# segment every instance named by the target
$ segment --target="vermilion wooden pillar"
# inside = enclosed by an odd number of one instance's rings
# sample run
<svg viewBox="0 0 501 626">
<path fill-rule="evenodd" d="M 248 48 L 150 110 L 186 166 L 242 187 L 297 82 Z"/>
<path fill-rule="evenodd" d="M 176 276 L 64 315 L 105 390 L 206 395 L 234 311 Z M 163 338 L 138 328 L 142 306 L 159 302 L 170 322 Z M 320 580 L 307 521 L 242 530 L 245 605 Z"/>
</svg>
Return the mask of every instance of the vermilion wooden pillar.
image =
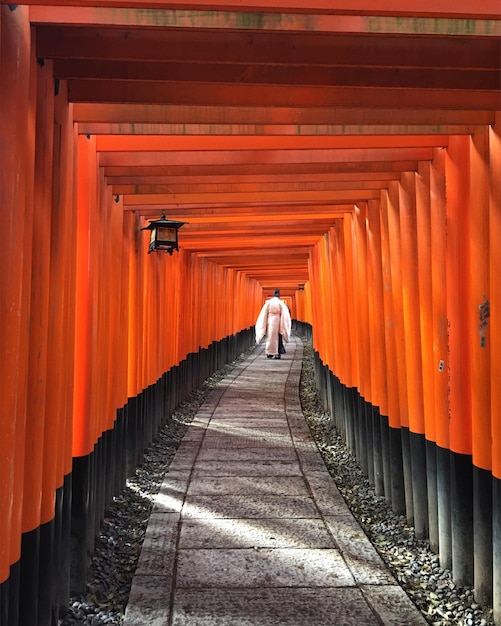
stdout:
<svg viewBox="0 0 501 626">
<path fill-rule="evenodd" d="M 77 140 L 72 114 L 72 106 L 68 104 L 67 84 L 62 82 L 55 96 L 54 117 L 55 124 L 53 178 L 55 185 L 53 207 L 51 239 L 51 311 L 60 311 L 60 319 L 55 315 L 50 317 L 53 328 L 49 325 L 49 345 L 57 346 L 48 361 L 54 365 L 55 376 L 59 378 L 57 389 L 60 410 L 57 414 L 57 436 L 51 437 L 52 449 L 44 449 L 44 454 L 51 454 L 56 457 L 55 473 L 52 486 L 54 491 L 55 513 L 54 535 L 56 548 L 52 556 L 53 572 L 53 602 L 45 601 L 45 592 L 41 592 L 41 604 L 47 606 L 51 615 L 58 606 L 63 610 L 69 602 L 70 536 L 70 523 L 72 494 L 71 483 L 72 456 L 71 452 L 74 362 L 75 312 L 75 235 L 76 203 L 75 160 Z"/>
<path fill-rule="evenodd" d="M 377 495 L 384 495 L 389 487 L 389 450 L 387 380 L 385 375 L 386 365 L 383 282 L 381 241 L 380 204 L 379 200 L 369 200 L 367 216 L 367 240 L 369 299 L 369 313 L 368 318 L 370 330 L 371 351 L 370 356 L 371 382 L 371 401 L 373 408 L 374 487 Z"/>
<path fill-rule="evenodd" d="M 470 152 L 470 184 L 469 217 L 470 272 L 471 278 L 469 298 L 469 338 L 471 345 L 472 452 L 473 456 L 473 521 L 474 543 L 474 578 L 475 596 L 478 602 L 490 604 L 492 599 L 492 503 L 491 414 L 490 389 L 491 344 L 489 331 L 490 310 L 489 249 L 490 245 L 489 226 L 489 199 L 490 198 L 488 128 L 476 129 L 471 139 Z"/>
<path fill-rule="evenodd" d="M 405 361 L 407 396 L 408 400 L 407 404 L 409 423 L 409 442 L 411 463 L 413 510 L 413 521 L 417 538 L 424 538 L 428 537 L 428 507 L 426 483 L 426 457 L 424 427 L 423 386 L 420 318 L 424 315 L 419 296 L 420 273 L 427 271 L 419 265 L 417 238 L 416 192 L 415 172 L 402 172 L 399 191 L 402 282 L 402 304 L 405 346 Z"/>
<path fill-rule="evenodd" d="M 381 249 L 382 276 L 383 282 L 384 331 L 386 366 L 384 373 L 387 383 L 388 407 L 388 449 L 389 477 L 385 481 L 385 489 L 386 499 L 391 502 L 394 512 L 401 514 L 405 512 L 405 496 L 400 425 L 400 401 L 397 363 L 395 304 L 393 296 L 392 259 L 390 240 L 389 211 L 389 195 L 387 191 L 382 191 L 380 206 Z"/>
<path fill-rule="evenodd" d="M 329 230 L 321 240 L 323 247 L 323 276 L 322 283 L 325 290 L 323 298 L 324 302 L 325 312 L 328 316 L 324 324 L 324 330 L 326 342 L 325 351 L 326 356 L 325 363 L 331 373 L 336 371 L 335 349 L 336 343 L 336 337 L 334 325 L 332 324 L 334 303 L 333 302 L 333 284 L 332 261 L 332 238 Z"/>
<path fill-rule="evenodd" d="M 501 413 L 501 386 L 499 382 L 501 378 L 501 357 L 498 350 L 493 347 L 501 345 L 501 314 L 494 315 L 494 311 L 501 311 L 501 246 L 495 243 L 501 241 L 501 111 L 496 113 L 495 123 L 489 131 L 490 167 L 489 229 L 491 240 L 489 261 L 491 314 L 488 331 L 491 343 L 491 384 L 492 443 L 493 503 L 493 601 L 494 617 L 497 622 L 501 622 L 501 421 L 499 417 Z"/>
<path fill-rule="evenodd" d="M 21 551 L 22 493 L 24 478 L 27 367 L 28 323 L 30 283 L 26 281 L 31 271 L 32 183 L 29 178 L 33 168 L 32 138 L 29 131 L 34 127 L 34 114 L 30 106 L 30 31 L 28 21 L 28 7 L 18 7 L 14 10 L 3 4 L 0 8 L 0 38 L 1 44 L 0 67 L 1 82 L 0 97 L 0 229 L 4 243 L 0 248 L 1 285 L 0 312 L 0 379 L 3 387 L 0 396 L 1 441 L 0 458 L 0 511 L 0 582 L 2 586 L 1 610 L 4 623 L 17 623 L 19 600 L 19 562 Z"/>
<path fill-rule="evenodd" d="M 89 453 L 92 445 L 92 436 L 90 430 L 91 372 L 91 360 L 92 282 L 90 258 L 91 224 L 91 208 L 94 204 L 96 191 L 92 173 L 95 162 L 95 154 L 92 144 L 93 140 L 80 135 L 78 139 L 78 204 L 76 228 L 77 235 L 76 246 L 76 273 L 75 290 L 76 326 L 79 330 L 75 337 L 75 354 L 76 358 L 74 380 L 73 431 L 73 456 L 81 456 Z"/>
<path fill-rule="evenodd" d="M 450 412 L 449 417 L 451 466 L 452 570 L 456 583 L 469 585 L 473 584 L 473 531 L 471 433 L 471 351 L 468 307 L 470 303 L 470 275 L 469 223 L 470 139 L 466 136 L 455 136 L 450 138 L 446 159 L 446 203 L 447 219 L 446 276 L 447 308 L 449 324 L 449 344 L 448 363 Z"/>
<path fill-rule="evenodd" d="M 185 263 L 186 255 L 181 249 L 170 273 L 171 295 L 171 306 L 170 317 L 173 327 L 179 329 L 169 341 L 170 351 L 170 366 L 178 364 L 181 357 L 180 344 L 181 335 L 180 330 L 180 316 L 183 285 L 182 280 Z"/>
<path fill-rule="evenodd" d="M 344 226 L 344 220 L 336 220 L 332 233 L 334 248 L 332 263 L 333 263 L 334 283 L 335 287 L 334 300 L 335 327 L 338 345 L 338 354 L 337 358 L 338 370 L 335 372 L 341 384 L 339 391 L 342 397 L 338 398 L 340 429 L 349 449 L 354 449 L 354 441 L 351 417 L 349 406 L 349 395 L 353 386 L 352 375 L 352 353 L 350 339 L 350 327 L 349 304 L 347 298 L 346 260 Z"/>
<path fill-rule="evenodd" d="M 341 358 L 339 350 L 339 336 L 336 324 L 336 308 L 335 304 L 337 301 L 336 294 L 338 286 L 336 283 L 334 264 L 336 242 L 333 228 L 330 228 L 327 234 L 327 250 L 326 269 L 328 280 L 327 284 L 329 291 L 328 297 L 329 303 L 329 319 L 328 330 L 331 344 L 329 356 L 329 368 L 326 373 L 329 410 L 336 423 L 340 411 L 336 410 L 338 379 L 337 375 L 339 369 Z"/>
<path fill-rule="evenodd" d="M 93 290 L 94 266 L 91 261 L 92 253 L 92 211 L 96 204 L 97 194 L 95 178 L 95 138 L 79 135 L 78 140 L 78 171 L 76 237 L 75 313 L 76 321 L 74 377 L 73 412 L 73 432 L 72 443 L 74 460 L 73 465 L 72 544 L 72 571 L 71 575 L 73 591 L 84 589 L 88 554 L 92 544 L 93 481 L 90 455 L 93 449 L 95 432 L 91 412 L 93 394 L 92 383 L 93 340 L 93 305 L 95 294 Z"/>
<path fill-rule="evenodd" d="M 393 321 L 395 328 L 395 360 L 391 365 L 396 368 L 397 374 L 399 401 L 399 411 L 400 433 L 392 433 L 401 438 L 401 442 L 395 442 L 396 447 L 401 446 L 401 454 L 403 466 L 403 474 L 405 490 L 405 507 L 407 519 L 410 521 L 414 519 L 412 485 L 412 471 L 409 438 L 409 417 L 407 384 L 403 296 L 402 255 L 402 241 L 400 233 L 400 219 L 399 194 L 400 182 L 390 181 L 387 206 L 388 212 L 388 225 L 391 271 L 393 315 Z M 398 454 L 396 448 L 393 454 Z"/>
<path fill-rule="evenodd" d="M 358 379 L 357 386 L 361 397 L 358 409 L 360 450 L 358 456 L 361 467 L 368 477 L 370 483 L 374 485 L 374 469 L 372 445 L 372 419 L 369 406 L 371 391 L 370 353 L 371 346 L 368 315 L 369 311 L 368 296 L 367 247 L 366 226 L 367 206 L 365 202 L 354 207 L 353 216 L 353 257 L 355 301 L 356 305 L 353 312 L 353 320 L 358 338 Z"/>
<path fill-rule="evenodd" d="M 326 326 L 325 321 L 326 303 L 323 295 L 317 298 L 313 310 L 315 320 L 314 325 L 317 330 L 314 344 L 315 352 L 321 360 L 321 364 L 317 361 L 315 370 L 317 387 L 321 393 L 321 397 L 324 404 L 324 409 L 327 411 L 324 379 L 327 355 L 324 347 L 326 344 Z M 315 275 L 315 289 L 319 294 L 323 294 L 324 281 L 325 277 L 325 243 L 322 237 L 312 250 L 312 257 Z"/>
<path fill-rule="evenodd" d="M 52 174 L 53 162 L 54 88 L 51 62 L 42 67 L 37 64 L 37 94 L 35 152 L 35 189 L 36 205 L 33 215 L 33 229 L 38 235 L 32 239 L 32 252 L 31 318 L 29 338 L 27 404 L 26 445 L 30 453 L 26 459 L 23 489 L 23 550 L 24 556 L 21 573 L 24 600 L 20 606 L 21 618 L 28 622 L 39 623 L 38 601 L 39 591 L 39 574 L 41 508 L 43 488 L 44 445 L 46 424 L 46 393 L 48 356 L 47 343 L 49 312 L 50 257 L 51 226 L 53 179 Z"/>
<path fill-rule="evenodd" d="M 126 212 L 124 219 L 124 236 L 128 244 L 128 248 L 126 253 L 128 262 L 128 282 L 127 289 L 128 297 L 127 301 L 128 317 L 128 332 L 127 341 L 128 345 L 127 354 L 127 394 L 129 399 L 135 397 L 140 390 L 138 379 L 138 345 L 137 328 L 140 323 L 138 319 L 139 311 L 137 304 L 139 291 L 138 280 L 139 273 L 138 269 L 139 261 L 138 257 L 139 253 L 138 233 L 139 229 L 138 219 L 135 213 L 131 212 Z"/>
<path fill-rule="evenodd" d="M 349 388 L 353 387 L 352 370 L 352 354 L 350 341 L 349 316 L 349 304 L 347 298 L 346 255 L 344 229 L 344 220 L 337 220 L 334 228 L 335 238 L 335 257 L 334 259 L 337 295 L 336 300 L 336 331 L 338 335 L 338 340 L 340 348 L 340 367 L 339 374 L 341 382 Z"/>
<path fill-rule="evenodd" d="M 445 149 L 435 149 L 430 174 L 430 211 L 432 262 L 431 270 L 433 330 L 433 411 L 436 440 L 438 541 L 439 556 L 442 566 L 451 569 L 452 565 L 450 479 L 450 455 L 448 378 L 448 330 L 446 286 L 446 228 L 445 185 Z"/>
<path fill-rule="evenodd" d="M 419 275 L 418 279 L 420 310 L 419 320 L 420 326 L 423 393 L 423 416 L 426 475 L 426 484 L 428 519 L 428 531 L 427 535 L 434 550 L 438 553 L 438 523 L 437 500 L 436 461 L 436 441 L 434 403 L 434 369 L 439 366 L 434 363 L 433 346 L 433 315 L 432 278 L 431 213 L 430 174 L 431 166 L 430 162 L 421 162 L 419 166 L 415 181 L 416 187 L 416 226 Z"/>
<path fill-rule="evenodd" d="M 310 252 L 310 257 L 309 261 L 312 284 L 312 291 L 316 292 L 320 290 L 320 277 L 318 269 L 319 262 L 318 258 L 319 254 L 317 245 Z M 319 298 L 316 298 L 311 304 L 312 325 L 316 326 L 321 314 L 319 307 Z M 317 332 L 313 337 L 313 347 L 316 352 L 322 344 L 323 325 L 319 323 Z"/>
<path fill-rule="evenodd" d="M 359 339 L 354 317 L 353 313 L 357 304 L 355 293 L 355 277 L 353 265 L 354 246 L 353 237 L 353 217 L 351 213 L 345 213 L 343 218 L 344 244 L 344 248 L 346 303 L 349 334 L 349 343 L 351 354 L 350 360 L 351 368 L 349 375 L 350 382 L 348 391 L 349 413 L 350 429 L 348 442 L 350 449 L 354 455 L 358 455 L 357 442 L 358 425 L 357 418 L 356 395 L 358 389 L 359 379 L 359 363 L 357 355 L 359 348 Z"/>
<path fill-rule="evenodd" d="M 128 333 L 123 331 L 128 328 L 128 288 L 129 272 L 127 252 L 128 244 L 124 236 L 124 224 L 125 214 L 119 197 L 119 201 L 112 204 L 112 214 L 110 228 L 113 240 L 116 244 L 116 250 L 112 250 L 112 284 L 115 284 L 116 296 L 112 301 L 113 310 L 112 325 L 121 331 L 113 333 L 111 349 L 115 357 L 114 369 L 117 375 L 109 374 L 113 395 L 111 403 L 111 415 L 116 408 L 121 408 L 125 405 L 127 398 L 127 369 L 125 365 L 127 361 L 128 343 Z"/>
<path fill-rule="evenodd" d="M 27 328 L 31 330 L 33 314 L 37 312 L 36 294 L 33 299 L 33 239 L 36 233 L 34 229 L 35 198 L 34 191 L 35 149 L 35 136 L 30 132 L 26 137 L 21 174 L 24 180 L 21 190 L 20 206 L 13 205 L 14 211 L 24 211 L 24 227 L 23 246 L 20 252 L 23 262 L 22 285 L 22 309 L 28 315 L 30 322 Z M 25 511 L 30 515 L 34 513 L 37 517 L 40 510 L 31 511 L 32 503 L 24 501 L 23 480 L 30 481 L 26 477 L 27 469 L 32 476 L 33 470 L 30 466 L 32 460 L 29 453 L 33 443 L 31 427 L 34 423 L 28 423 L 28 385 L 30 381 L 29 370 L 30 333 L 26 332 L 21 325 L 21 333 L 19 350 L 23 363 L 19 365 L 23 376 L 19 379 L 18 408 L 17 412 L 23 426 L 25 439 L 23 458 L 19 457 L 20 465 L 18 492 L 15 497 L 22 500 L 23 519 Z M 37 78 L 33 55 L 30 53 L 30 65 L 25 67 L 29 82 L 26 125 L 34 127 L 36 118 L 36 104 Z M 40 498 L 39 486 L 35 485 L 36 499 Z M 21 593 L 23 593 L 23 571 L 21 581 Z"/>
</svg>

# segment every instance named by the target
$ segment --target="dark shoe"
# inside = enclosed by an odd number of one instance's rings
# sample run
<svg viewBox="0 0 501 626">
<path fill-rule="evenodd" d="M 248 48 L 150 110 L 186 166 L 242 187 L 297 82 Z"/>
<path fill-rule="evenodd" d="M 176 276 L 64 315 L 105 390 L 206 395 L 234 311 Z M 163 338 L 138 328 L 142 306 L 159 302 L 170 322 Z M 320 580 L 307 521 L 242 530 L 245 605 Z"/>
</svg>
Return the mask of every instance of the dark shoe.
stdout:
<svg viewBox="0 0 501 626">
<path fill-rule="evenodd" d="M 266 355 L 268 359 L 272 359 L 273 357 L 274 356 L 269 354 L 267 355 Z"/>
<path fill-rule="evenodd" d="M 278 354 L 274 356 L 274 359 L 281 359 L 281 355 L 279 354 Z"/>
</svg>

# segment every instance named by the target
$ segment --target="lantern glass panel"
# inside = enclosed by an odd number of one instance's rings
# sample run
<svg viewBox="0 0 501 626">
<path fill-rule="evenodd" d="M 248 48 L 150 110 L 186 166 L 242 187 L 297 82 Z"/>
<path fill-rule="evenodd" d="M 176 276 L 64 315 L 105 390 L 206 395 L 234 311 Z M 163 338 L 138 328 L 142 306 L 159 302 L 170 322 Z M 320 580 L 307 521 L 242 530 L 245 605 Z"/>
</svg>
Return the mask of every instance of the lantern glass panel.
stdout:
<svg viewBox="0 0 501 626">
<path fill-rule="evenodd" d="M 157 241 L 160 243 L 167 243 L 176 244 L 177 240 L 177 228 L 167 227 L 162 226 L 157 228 Z"/>
</svg>

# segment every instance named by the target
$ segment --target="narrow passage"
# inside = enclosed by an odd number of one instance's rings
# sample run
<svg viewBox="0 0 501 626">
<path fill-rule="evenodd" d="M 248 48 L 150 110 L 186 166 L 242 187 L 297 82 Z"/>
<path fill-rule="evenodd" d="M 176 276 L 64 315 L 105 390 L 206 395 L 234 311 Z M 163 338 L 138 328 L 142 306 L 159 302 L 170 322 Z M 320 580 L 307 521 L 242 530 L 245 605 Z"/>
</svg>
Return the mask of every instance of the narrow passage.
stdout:
<svg viewBox="0 0 501 626">
<path fill-rule="evenodd" d="M 267 360 L 262 348 L 257 349 L 210 392 L 183 438 L 155 500 L 125 616 L 125 626 L 199 626 L 356 625 L 400 624 L 410 626 L 427 624 L 395 580 L 352 515 L 329 474 L 312 438 L 298 402 L 303 345 L 300 339 L 293 337 L 282 360 Z"/>
</svg>

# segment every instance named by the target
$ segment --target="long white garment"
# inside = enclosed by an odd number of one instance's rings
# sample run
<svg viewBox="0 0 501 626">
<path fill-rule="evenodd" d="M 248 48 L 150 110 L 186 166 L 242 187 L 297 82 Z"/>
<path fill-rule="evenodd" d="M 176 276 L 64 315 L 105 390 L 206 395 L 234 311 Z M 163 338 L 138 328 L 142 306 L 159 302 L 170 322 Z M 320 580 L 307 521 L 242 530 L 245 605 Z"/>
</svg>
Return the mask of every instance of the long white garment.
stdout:
<svg viewBox="0 0 501 626">
<path fill-rule="evenodd" d="M 256 343 L 260 343 L 264 336 L 266 336 L 266 343 L 265 350 L 266 354 L 274 355 L 278 355 L 278 334 L 282 335 L 284 343 L 288 342 L 290 338 L 291 326 L 291 320 L 289 311 L 286 305 L 277 297 L 275 296 L 265 302 L 258 316 L 255 326 Z"/>
</svg>

